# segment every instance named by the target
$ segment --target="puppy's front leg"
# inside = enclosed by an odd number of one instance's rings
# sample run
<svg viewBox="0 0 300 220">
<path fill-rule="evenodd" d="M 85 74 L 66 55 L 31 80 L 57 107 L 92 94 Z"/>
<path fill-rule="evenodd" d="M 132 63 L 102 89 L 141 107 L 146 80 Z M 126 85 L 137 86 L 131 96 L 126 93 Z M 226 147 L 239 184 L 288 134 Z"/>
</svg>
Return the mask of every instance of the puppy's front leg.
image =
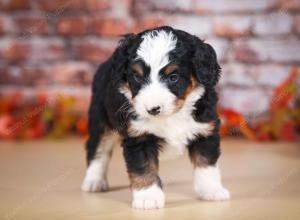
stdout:
<svg viewBox="0 0 300 220">
<path fill-rule="evenodd" d="M 158 175 L 158 149 L 159 147 L 157 138 L 149 135 L 150 136 L 146 136 L 135 138 L 129 138 L 125 139 L 123 144 L 124 150 L 124 155 L 126 163 L 132 191 L 132 207 L 139 209 L 148 209 L 163 208 L 165 203 L 165 197 L 163 192 L 161 183 L 160 179 Z"/>
<path fill-rule="evenodd" d="M 230 194 L 228 190 L 222 185 L 220 172 L 218 167 L 216 163 L 218 158 L 220 154 L 219 142 L 220 142 L 219 136 L 217 132 L 208 137 L 198 137 L 189 144 L 189 154 L 192 162 L 194 166 L 194 188 L 196 192 L 200 199 L 206 200 L 217 201 L 227 200 L 230 198 Z"/>
</svg>

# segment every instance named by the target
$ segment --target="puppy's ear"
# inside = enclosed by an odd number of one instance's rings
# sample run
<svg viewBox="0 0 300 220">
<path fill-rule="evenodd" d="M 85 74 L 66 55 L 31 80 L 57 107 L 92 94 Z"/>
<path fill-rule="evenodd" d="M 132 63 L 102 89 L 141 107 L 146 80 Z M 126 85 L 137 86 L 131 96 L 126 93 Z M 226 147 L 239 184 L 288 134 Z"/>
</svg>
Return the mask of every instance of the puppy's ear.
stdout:
<svg viewBox="0 0 300 220">
<path fill-rule="evenodd" d="M 199 83 L 206 86 L 215 86 L 219 79 L 220 75 L 221 69 L 218 63 L 216 53 L 212 47 L 212 46 L 206 43 L 195 37 L 194 44 L 194 52 L 192 61 L 193 63 L 194 69 L 194 73 Z"/>
<path fill-rule="evenodd" d="M 119 80 L 124 79 L 126 73 L 126 69 L 130 56 L 130 52 L 129 50 L 136 36 L 135 34 L 125 34 L 127 35 L 123 35 L 123 37 L 119 42 L 119 44 L 117 48 L 114 52 L 111 59 L 112 59 L 112 64 L 113 72 L 115 80 Z"/>
</svg>

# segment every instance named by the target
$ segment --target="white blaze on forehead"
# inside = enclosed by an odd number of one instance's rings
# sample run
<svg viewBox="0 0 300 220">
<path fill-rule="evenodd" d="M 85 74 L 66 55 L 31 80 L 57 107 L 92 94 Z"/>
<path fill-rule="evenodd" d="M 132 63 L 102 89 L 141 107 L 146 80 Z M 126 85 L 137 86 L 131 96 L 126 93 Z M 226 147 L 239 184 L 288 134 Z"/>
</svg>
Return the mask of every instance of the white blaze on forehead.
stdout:
<svg viewBox="0 0 300 220">
<path fill-rule="evenodd" d="M 146 64 L 150 66 L 151 70 L 151 72 L 156 72 L 156 74 L 159 70 L 170 62 L 169 60 L 168 53 L 173 50 L 176 46 L 177 40 L 176 36 L 171 32 L 167 32 L 163 30 L 159 30 L 161 31 L 152 31 L 142 36 L 143 41 L 142 42 L 139 47 L 137 51 L 137 59 L 141 58 L 142 59 L 143 59 Z"/>
<path fill-rule="evenodd" d="M 164 83 L 160 81 L 159 71 L 170 62 L 168 54 L 171 51 L 176 48 L 177 39 L 175 35 L 171 32 L 167 32 L 163 30 L 158 31 L 157 30 L 146 33 L 142 37 L 143 41 L 141 43 L 137 51 L 137 55 L 136 59 L 142 59 L 150 68 L 150 79 L 148 83 L 142 87 L 138 94 L 135 98 L 135 109 L 138 114 L 146 117 L 150 115 L 146 111 L 158 106 L 159 106 L 161 111 L 160 115 L 168 115 L 173 111 L 174 107 L 175 95 L 172 93 L 170 91 Z"/>
</svg>

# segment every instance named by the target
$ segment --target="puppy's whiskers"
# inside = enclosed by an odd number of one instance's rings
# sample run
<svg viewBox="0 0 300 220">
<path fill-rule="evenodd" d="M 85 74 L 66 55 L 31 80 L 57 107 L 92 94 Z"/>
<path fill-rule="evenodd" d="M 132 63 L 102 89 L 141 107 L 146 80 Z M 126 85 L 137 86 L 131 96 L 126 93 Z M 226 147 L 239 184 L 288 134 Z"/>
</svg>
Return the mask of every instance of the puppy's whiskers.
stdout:
<svg viewBox="0 0 300 220">
<path fill-rule="evenodd" d="M 124 102 L 121 106 L 116 112 L 115 114 L 126 112 L 128 109 L 129 111 L 129 109 L 131 106 L 129 102 Z"/>
</svg>

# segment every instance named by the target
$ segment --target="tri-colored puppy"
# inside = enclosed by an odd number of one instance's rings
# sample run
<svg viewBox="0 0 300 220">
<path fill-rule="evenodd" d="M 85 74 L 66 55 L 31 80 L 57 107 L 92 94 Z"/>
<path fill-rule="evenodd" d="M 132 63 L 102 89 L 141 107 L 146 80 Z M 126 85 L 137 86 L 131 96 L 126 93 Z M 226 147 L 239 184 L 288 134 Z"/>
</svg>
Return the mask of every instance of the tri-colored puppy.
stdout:
<svg viewBox="0 0 300 220">
<path fill-rule="evenodd" d="M 89 112 L 89 137 L 86 148 L 88 166 L 82 189 L 89 192 L 104 191 L 108 189 L 106 174 L 113 147 L 121 144 L 123 150 L 132 190 L 132 207 L 144 209 L 160 208 L 164 207 L 165 199 L 160 178 L 158 174 L 159 153 L 168 147 L 180 154 L 187 148 L 194 167 L 194 187 L 199 198 L 206 200 L 227 200 L 230 196 L 229 191 L 222 186 L 220 173 L 216 163 L 220 154 L 219 119 L 216 111 L 217 97 L 215 86 L 219 78 L 220 70 L 214 49 L 209 45 L 198 38 L 183 31 L 166 26 L 145 31 L 138 34 L 128 34 L 120 42 L 119 46 L 108 60 L 100 66 L 94 78 L 92 90 L 92 99 Z"/>
</svg>

